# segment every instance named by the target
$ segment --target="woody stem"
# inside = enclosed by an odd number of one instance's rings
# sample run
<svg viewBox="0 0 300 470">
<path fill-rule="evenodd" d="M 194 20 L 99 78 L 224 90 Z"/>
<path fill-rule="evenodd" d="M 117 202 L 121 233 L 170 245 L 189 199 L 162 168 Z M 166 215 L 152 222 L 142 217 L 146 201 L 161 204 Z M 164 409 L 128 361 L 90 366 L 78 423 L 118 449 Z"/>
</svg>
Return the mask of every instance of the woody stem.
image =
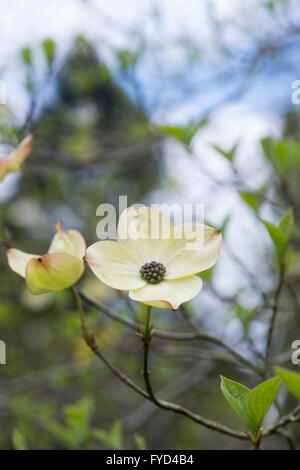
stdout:
<svg viewBox="0 0 300 470">
<path fill-rule="evenodd" d="M 144 352 L 144 366 L 143 373 L 146 389 L 151 400 L 152 401 L 157 404 L 158 402 L 154 394 L 150 380 L 150 372 L 148 367 L 149 353 L 150 345 L 152 334 L 152 325 L 150 321 L 151 319 L 151 306 L 147 306 L 145 324 L 145 328 L 142 335 Z"/>
<path fill-rule="evenodd" d="M 74 285 L 71 289 L 74 296 L 79 314 L 81 329 L 86 342 L 89 346 L 91 343 L 91 333 L 88 328 L 85 318 L 82 305 L 81 299 Z"/>
</svg>

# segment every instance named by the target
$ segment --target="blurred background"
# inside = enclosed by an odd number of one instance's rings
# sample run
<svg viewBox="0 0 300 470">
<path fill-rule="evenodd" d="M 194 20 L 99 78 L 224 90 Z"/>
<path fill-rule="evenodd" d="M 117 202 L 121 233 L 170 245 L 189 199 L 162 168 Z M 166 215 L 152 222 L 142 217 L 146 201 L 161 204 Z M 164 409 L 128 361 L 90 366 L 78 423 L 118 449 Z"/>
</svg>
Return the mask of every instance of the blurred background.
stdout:
<svg viewBox="0 0 300 470">
<path fill-rule="evenodd" d="M 276 223 L 286 210 L 292 206 L 296 223 L 292 237 L 289 281 L 284 286 L 272 349 L 272 362 L 296 369 L 290 362 L 292 341 L 300 338 L 300 193 L 300 106 L 293 82 L 300 79 L 300 3 L 288 0 L 218 1 L 176 0 L 131 2 L 90 0 L 52 0 L 42 4 L 29 0 L 4 0 L 1 4 L 0 29 L 1 45 L 0 78 L 5 85 L 6 102 L 0 105 L 0 156 L 5 156 L 28 132 L 35 135 L 34 149 L 19 174 L 9 174 L 0 185 L 1 240 L 13 240 L 13 246 L 25 251 L 45 253 L 60 219 L 66 228 L 80 229 L 89 245 L 96 241 L 97 205 L 110 202 L 118 207 L 118 195 L 127 195 L 129 203 L 204 203 L 206 222 L 224 231 L 224 241 L 219 263 L 202 276 L 205 282 L 202 293 L 181 311 L 153 310 L 155 328 L 176 332 L 188 332 L 196 325 L 221 338 L 256 364 L 262 364 L 272 300 L 278 277 L 272 242 L 260 218 Z M 70 292 L 31 296 L 23 280 L 8 268 L 4 247 L 0 250 L 0 339 L 7 343 L 7 365 L 0 365 L 0 448 L 59 449 L 248 449 L 250 444 L 218 434 L 181 417 L 156 408 L 119 382 L 88 349 L 80 334 L 76 309 Z M 224 350 L 206 341 L 165 341 L 154 337 L 151 349 L 152 382 L 158 397 L 183 404 L 209 419 L 244 430 L 220 391 L 220 373 L 253 388 L 261 378 L 240 365 Z M 142 386 L 142 347 L 137 335 L 93 306 L 86 306 L 87 320 L 107 358 Z M 92 298 L 110 307 L 120 316 L 143 323 L 145 308 L 103 285 L 87 269 L 78 286 Z M 285 449 L 300 439 L 299 428 L 290 428 L 288 438 L 276 434 L 262 442 L 265 449 Z M 278 398 L 283 412 L 290 412 L 296 401 L 282 389 Z M 278 410 L 273 406 L 265 422 L 278 419 Z"/>
</svg>

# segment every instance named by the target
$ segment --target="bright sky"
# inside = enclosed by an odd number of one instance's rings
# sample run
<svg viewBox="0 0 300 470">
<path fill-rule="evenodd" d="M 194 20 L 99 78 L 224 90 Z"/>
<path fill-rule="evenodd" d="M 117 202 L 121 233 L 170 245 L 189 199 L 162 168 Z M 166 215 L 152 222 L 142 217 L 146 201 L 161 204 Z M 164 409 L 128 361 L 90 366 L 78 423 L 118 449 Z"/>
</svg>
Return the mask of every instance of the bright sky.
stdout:
<svg viewBox="0 0 300 470">
<path fill-rule="evenodd" d="M 132 46 L 137 37 L 136 32 L 142 30 L 152 45 L 159 49 L 161 45 L 170 43 L 179 36 L 189 35 L 198 41 L 199 46 L 213 44 L 212 32 L 209 26 L 210 11 L 206 4 L 212 4 L 219 19 L 238 23 L 241 18 L 247 18 L 244 10 L 250 6 L 242 0 L 212 0 L 208 2 L 197 0 L 166 0 L 162 2 L 147 0 L 106 0 L 50 0 L 38 3 L 34 0 L 1 0 L 0 31 L 1 48 L 0 71 L 5 68 L 4 78 L 7 85 L 7 100 L 21 115 L 25 113 L 27 104 L 20 81 L 22 75 L 19 63 L 19 50 L 26 45 L 36 46 L 47 37 L 54 38 L 58 46 L 58 54 L 62 57 L 74 36 L 81 34 L 101 45 L 101 53 L 105 55 L 105 46 L 113 44 L 118 47 Z M 216 143 L 228 148 L 241 139 L 241 147 L 238 157 L 238 163 L 245 176 L 249 176 L 254 184 L 260 185 L 267 176 L 267 171 L 263 166 L 258 145 L 260 138 L 270 134 L 279 136 L 280 120 L 264 103 L 267 96 L 271 96 L 275 106 L 274 95 L 289 100 L 291 80 L 273 77 L 270 83 L 258 84 L 259 92 L 243 103 L 224 106 L 213 115 L 210 124 L 196 139 L 195 150 L 198 158 L 208 167 L 209 171 L 223 177 L 229 176 L 228 166 L 211 150 L 211 144 Z M 179 147 L 172 144 L 166 149 L 169 173 L 178 183 L 177 191 L 162 195 L 171 202 L 177 202 L 176 197 L 186 202 L 205 202 L 207 218 L 218 225 L 228 213 L 234 213 L 231 239 L 239 254 L 255 270 L 255 261 L 261 254 L 253 242 L 264 233 L 254 222 L 251 214 L 232 189 L 212 192 L 210 180 L 198 174 Z M 193 99 L 153 116 L 159 120 L 185 122 L 202 111 L 204 104 L 201 100 Z M 218 280 L 224 291 L 228 291 L 228 270 L 228 261 L 220 264 Z M 177 65 L 180 58 L 176 49 L 168 51 L 164 58 L 166 67 Z M 11 175 L 0 188 L 0 197 L 12 189 L 19 176 Z M 147 87 L 152 85 L 151 65 L 147 65 L 142 75 Z M 244 285 L 240 273 L 232 268 L 229 275 L 236 280 L 230 286 Z M 154 20 L 155 8 L 160 11 L 160 19 Z M 222 96 L 223 91 L 221 86 L 212 90 Z M 252 14 L 259 1 L 251 1 Z M 153 202 L 160 197 L 159 193 L 153 195 Z M 231 38 L 235 39 L 235 30 L 233 26 Z M 214 57 L 214 50 L 211 45 L 210 55 Z M 260 109 L 255 109 L 254 104 L 260 104 Z"/>
<path fill-rule="evenodd" d="M 98 45 L 100 54 L 109 61 L 108 47 L 112 45 L 119 48 L 134 47 L 137 43 L 141 32 L 146 38 L 151 48 L 159 53 L 160 67 L 167 71 L 186 66 L 183 59 L 186 55 L 178 45 L 179 40 L 187 37 L 191 37 L 205 59 L 196 73 L 189 70 L 186 80 L 194 79 L 191 75 L 195 74 L 195 81 L 212 72 L 205 68 L 205 60 L 210 59 L 210 68 L 219 55 L 215 46 L 217 28 L 211 24 L 212 13 L 217 20 L 230 25 L 226 34 L 226 41 L 246 48 L 248 44 L 241 31 L 249 29 L 257 35 L 257 29 L 268 31 L 269 21 L 257 6 L 262 4 L 262 0 L 252 0 L 250 5 L 241 0 L 165 0 L 161 3 L 157 0 L 132 0 L 125 2 L 121 0 L 52 0 L 38 3 L 34 0 L 1 0 L 0 29 L 1 52 L 0 59 L 0 76 L 6 83 L 8 103 L 21 115 L 25 113 L 27 104 L 23 91 L 24 70 L 20 68 L 19 56 L 21 48 L 28 45 L 37 49 L 42 40 L 49 37 L 55 39 L 59 57 L 63 57 L 73 38 L 81 34 Z M 226 94 L 225 83 L 221 81 L 216 87 L 212 82 L 212 90 L 207 89 L 206 83 L 204 97 L 202 81 L 199 86 L 202 90 L 202 95 L 186 97 L 178 108 L 176 101 L 173 108 L 168 107 L 168 120 L 182 121 L 183 115 L 193 117 Z M 258 105 L 258 95 L 262 106 L 272 106 L 286 98 L 290 92 L 291 77 L 287 76 L 285 83 L 278 83 L 278 71 L 270 78 L 269 83 L 257 83 L 253 96 L 248 98 L 250 105 Z M 147 57 L 139 74 L 147 95 L 157 95 L 163 86 L 155 70 L 155 57 Z M 158 110 L 155 114 L 154 119 L 165 119 L 164 110 Z M 172 88 L 169 93 L 169 100 L 175 101 L 177 90 Z M 36 60 L 41 68 L 42 61 Z M 273 99 L 276 92 L 277 101 Z"/>
<path fill-rule="evenodd" d="M 165 0 L 161 2 L 154 0 L 127 1 L 124 8 L 124 0 L 63 0 L 51 0 L 37 4 L 36 0 L 1 0 L 0 30 L 2 38 L 1 61 L 11 58 L 20 47 L 24 45 L 24 41 L 33 44 L 45 36 L 53 36 L 61 44 L 74 35 L 83 32 L 90 38 L 97 38 L 101 35 L 115 41 L 122 37 L 122 30 L 133 29 L 143 24 L 147 32 L 151 33 L 151 23 L 149 19 L 155 8 L 161 12 L 162 20 L 163 36 L 178 35 L 179 30 L 183 33 L 199 33 L 199 26 L 202 32 L 205 26 L 207 11 L 205 6 L 206 2 L 200 2 L 196 0 Z M 225 1 L 215 0 L 211 2 L 221 18 L 232 17 L 238 12 L 242 4 L 241 0 L 229 0 Z M 3 48 L 3 39 L 5 39 L 5 47 Z M 117 25 L 119 32 L 115 31 Z"/>
</svg>

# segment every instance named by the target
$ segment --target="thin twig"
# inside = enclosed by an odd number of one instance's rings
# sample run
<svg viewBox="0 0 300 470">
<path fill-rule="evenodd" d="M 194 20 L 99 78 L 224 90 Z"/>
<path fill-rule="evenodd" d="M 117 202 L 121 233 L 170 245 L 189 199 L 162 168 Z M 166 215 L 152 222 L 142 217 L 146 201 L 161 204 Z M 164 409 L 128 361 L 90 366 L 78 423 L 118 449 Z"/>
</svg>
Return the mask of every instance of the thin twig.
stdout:
<svg viewBox="0 0 300 470">
<path fill-rule="evenodd" d="M 88 305 L 97 309 L 113 320 L 122 324 L 138 332 L 140 331 L 141 325 L 128 319 L 124 318 L 119 315 L 113 310 L 102 303 L 91 298 L 85 293 L 81 290 L 77 289 L 78 294 L 84 301 Z M 175 333 L 160 331 L 158 331 L 155 333 L 157 337 L 168 340 L 181 340 L 185 341 L 198 339 L 199 335 L 195 333 L 191 332 L 183 333 Z"/>
<path fill-rule="evenodd" d="M 160 407 L 160 403 L 156 398 L 153 391 L 150 380 L 150 371 L 148 367 L 148 362 L 152 332 L 152 326 L 150 323 L 151 307 L 147 305 L 146 319 L 145 328 L 142 332 L 142 336 L 144 353 L 144 360 L 143 375 L 147 392 L 151 400 L 155 404 Z"/>
<path fill-rule="evenodd" d="M 291 280 L 290 279 L 286 281 L 286 284 L 289 291 L 294 304 L 294 309 L 296 313 L 296 315 L 295 315 L 297 323 L 300 324 L 300 300 L 299 302 L 297 291 Z"/>
<path fill-rule="evenodd" d="M 159 391 L 159 395 L 168 395 L 169 399 L 173 400 L 178 398 L 204 380 L 213 367 L 209 362 L 201 361 L 201 367 L 198 363 L 178 377 L 168 383 L 163 389 Z M 157 407 L 153 407 L 150 401 L 145 401 L 124 419 L 124 425 L 127 431 L 133 431 L 138 428 L 139 428 L 155 414 L 160 409 Z"/>
<path fill-rule="evenodd" d="M 230 346 L 221 339 L 203 331 L 191 318 L 187 313 L 184 308 L 181 308 L 181 312 L 185 319 L 197 334 L 201 337 L 201 335 L 205 334 L 205 337 L 202 336 L 202 338 L 216 345 L 221 347 L 227 351 L 236 361 L 244 365 L 255 372 L 260 376 L 263 376 L 264 370 L 237 352 Z"/>
<path fill-rule="evenodd" d="M 112 372 L 117 377 L 124 383 L 146 399 L 151 401 L 161 408 L 188 417 L 193 421 L 206 427 L 207 428 L 241 440 L 247 440 L 248 436 L 243 432 L 239 432 L 213 421 L 206 419 L 184 407 L 167 401 L 159 400 L 155 398 L 155 403 L 150 395 L 112 364 L 110 362 L 102 353 L 99 348 L 92 333 L 87 330 L 89 334 L 87 344 L 98 358 L 99 357 Z M 298 415 L 300 409 L 300 405 L 287 415 L 284 416 L 278 421 L 263 431 L 262 436 L 269 436 L 276 432 L 287 424 L 300 421 L 300 415 Z M 83 330 L 85 330 L 86 324 L 81 314 L 83 311 L 82 306 L 80 306 L 80 318 Z M 76 300 L 80 299 L 79 295 L 75 296 L 76 289 L 74 288 L 73 290 Z M 146 361 L 146 367 L 149 365 Z"/>
<path fill-rule="evenodd" d="M 284 268 L 282 265 L 280 268 L 280 272 L 278 284 L 275 292 L 274 301 L 274 305 L 273 305 L 271 318 L 268 331 L 267 338 L 265 357 L 265 374 L 267 373 L 267 369 L 268 369 L 272 342 L 273 334 L 279 308 L 279 302 L 280 296 L 284 282 Z"/>
<path fill-rule="evenodd" d="M 208 420 L 193 412 L 179 405 L 169 402 L 155 399 L 155 401 L 150 397 L 148 393 L 143 390 L 128 377 L 118 369 L 110 363 L 106 357 L 102 353 L 99 349 L 97 345 L 94 344 L 93 349 L 94 352 L 120 380 L 148 400 L 154 403 L 161 408 L 170 411 L 183 415 L 191 419 L 191 420 L 208 428 L 238 439 L 245 440 L 249 438 L 242 432 L 238 432 L 220 424 L 213 421 Z"/>
<path fill-rule="evenodd" d="M 79 309 L 80 319 L 82 330 L 86 333 L 88 333 L 88 339 L 85 338 L 87 344 L 98 358 L 99 357 L 112 372 L 116 376 L 124 383 L 146 399 L 153 402 L 153 398 L 126 375 L 113 365 L 103 354 L 100 350 L 95 340 L 93 333 L 88 330 L 84 318 L 82 306 L 78 304 L 79 295 L 76 288 L 71 288 L 75 297 L 77 305 Z M 155 404 L 161 408 L 186 416 L 195 422 L 203 425 L 208 428 L 233 437 L 244 440 L 249 439 L 245 433 L 236 431 L 213 421 L 207 420 L 199 415 L 179 405 L 169 402 L 155 399 Z"/>
<path fill-rule="evenodd" d="M 230 346 L 221 339 L 199 328 L 195 332 L 179 333 L 160 331 L 155 331 L 155 337 L 168 340 L 179 340 L 183 341 L 196 340 L 204 340 L 216 345 L 224 349 L 238 362 L 256 373 L 260 376 L 264 376 L 264 370 L 254 363 L 237 352 Z M 120 316 L 110 308 L 100 302 L 93 300 L 82 291 L 78 290 L 79 296 L 89 305 L 96 308 L 115 321 L 119 322 L 132 329 L 139 332 L 140 330 L 140 325 L 130 320 L 124 318 Z"/>
<path fill-rule="evenodd" d="M 267 427 L 263 433 L 264 437 L 272 434 L 282 428 L 288 424 L 298 422 L 300 422 L 300 406 L 299 404 L 296 408 L 289 413 L 280 418 L 276 423 Z"/>
</svg>

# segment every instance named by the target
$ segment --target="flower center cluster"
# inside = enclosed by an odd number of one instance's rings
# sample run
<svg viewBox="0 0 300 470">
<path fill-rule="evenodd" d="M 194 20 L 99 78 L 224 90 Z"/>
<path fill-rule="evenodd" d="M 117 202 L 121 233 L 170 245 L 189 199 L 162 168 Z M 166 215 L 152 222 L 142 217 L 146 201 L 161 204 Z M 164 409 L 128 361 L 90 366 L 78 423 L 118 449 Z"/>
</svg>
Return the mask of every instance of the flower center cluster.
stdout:
<svg viewBox="0 0 300 470">
<path fill-rule="evenodd" d="M 146 263 L 141 267 L 140 272 L 141 277 L 149 283 L 152 284 L 157 284 L 163 280 L 166 272 L 166 269 L 163 264 L 153 261 Z"/>
</svg>

